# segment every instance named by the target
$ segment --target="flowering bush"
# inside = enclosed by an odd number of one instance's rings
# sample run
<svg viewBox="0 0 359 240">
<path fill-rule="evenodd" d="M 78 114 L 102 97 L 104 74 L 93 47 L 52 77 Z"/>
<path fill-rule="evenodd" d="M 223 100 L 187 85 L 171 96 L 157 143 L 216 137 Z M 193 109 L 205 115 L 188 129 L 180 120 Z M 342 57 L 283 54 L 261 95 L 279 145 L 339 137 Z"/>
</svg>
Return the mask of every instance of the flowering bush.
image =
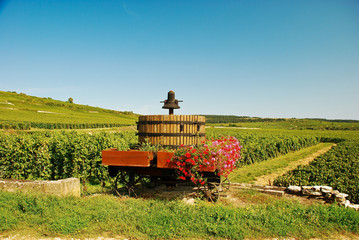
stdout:
<svg viewBox="0 0 359 240">
<path fill-rule="evenodd" d="M 183 180 L 189 179 L 196 184 L 203 185 L 207 182 L 203 175 L 203 171 L 214 171 L 219 176 L 227 177 L 236 167 L 236 163 L 240 158 L 240 150 L 242 147 L 239 142 L 235 137 L 228 136 L 215 140 L 213 139 L 203 143 L 196 147 L 188 146 L 181 146 L 168 161 L 174 163 L 178 171 L 179 178 Z"/>
</svg>

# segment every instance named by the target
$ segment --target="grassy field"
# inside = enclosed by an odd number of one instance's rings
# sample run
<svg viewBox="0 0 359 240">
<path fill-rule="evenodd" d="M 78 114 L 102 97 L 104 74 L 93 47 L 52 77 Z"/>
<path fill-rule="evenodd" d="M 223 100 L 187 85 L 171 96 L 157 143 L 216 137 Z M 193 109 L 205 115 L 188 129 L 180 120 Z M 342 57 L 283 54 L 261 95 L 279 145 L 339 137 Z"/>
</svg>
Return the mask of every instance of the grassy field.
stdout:
<svg viewBox="0 0 359 240">
<path fill-rule="evenodd" d="M 16 235 L 38 237 L 63 237 L 80 238 L 113 237 L 119 239 L 129 238 L 134 239 L 256 239 L 279 237 L 284 238 L 296 238 L 300 239 L 337 237 L 338 235 L 352 237 L 359 233 L 359 212 L 334 205 L 326 206 L 318 204 L 303 204 L 295 200 L 274 197 L 251 191 L 240 191 L 236 193 L 245 203 L 240 206 L 236 206 L 230 202 L 219 202 L 215 204 L 202 201 L 198 201 L 193 205 L 189 205 L 179 200 L 167 201 L 169 200 L 134 198 L 120 198 L 109 195 L 99 195 L 91 197 L 73 198 L 63 198 L 12 193 L 0 193 L 0 233 L 3 237 Z"/>
<path fill-rule="evenodd" d="M 9 92 L 0 91 L 0 122 L 9 124 L 20 123 L 32 123 L 33 126 L 44 124 L 51 124 L 55 127 L 54 123 L 65 127 L 67 123 L 74 126 L 82 124 L 84 126 L 100 124 L 108 124 L 108 126 L 117 125 L 115 126 L 126 125 L 135 125 L 138 115 L 134 114 L 131 112 L 122 112 L 93 107 L 72 103 L 55 100 L 48 98 L 42 98 Z"/>
</svg>

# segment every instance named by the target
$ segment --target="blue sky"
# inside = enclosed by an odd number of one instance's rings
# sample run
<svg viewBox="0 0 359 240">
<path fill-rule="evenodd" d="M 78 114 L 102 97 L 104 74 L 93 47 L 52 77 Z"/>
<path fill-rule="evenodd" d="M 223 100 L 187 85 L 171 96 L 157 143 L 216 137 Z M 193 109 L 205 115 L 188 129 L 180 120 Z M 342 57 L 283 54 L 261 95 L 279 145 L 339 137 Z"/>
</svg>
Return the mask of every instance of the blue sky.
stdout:
<svg viewBox="0 0 359 240">
<path fill-rule="evenodd" d="M 168 114 L 167 110 L 163 110 L 160 101 L 166 99 L 168 90 L 176 91 L 176 98 L 184 101 L 174 114 L 217 114 L 265 117 L 349 119 L 359 119 L 359 0 L 286 0 L 196 1 L 174 0 L 162 1 L 86 0 L 0 0 L 0 90 L 21 92 L 31 95 L 66 100 L 71 96 L 76 103 L 123 111 L 133 111 L 140 114 Z"/>
</svg>

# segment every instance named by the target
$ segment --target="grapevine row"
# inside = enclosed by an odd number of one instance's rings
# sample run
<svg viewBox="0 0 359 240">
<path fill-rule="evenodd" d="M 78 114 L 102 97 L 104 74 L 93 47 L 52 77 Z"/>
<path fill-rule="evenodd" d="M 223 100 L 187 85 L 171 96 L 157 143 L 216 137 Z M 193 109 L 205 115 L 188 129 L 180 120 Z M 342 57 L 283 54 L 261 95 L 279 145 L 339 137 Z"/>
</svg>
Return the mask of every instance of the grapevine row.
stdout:
<svg viewBox="0 0 359 240">
<path fill-rule="evenodd" d="M 25 130 L 30 130 L 31 128 L 52 129 L 85 129 L 102 128 L 106 128 L 117 127 L 128 126 L 132 124 L 105 123 L 84 123 L 80 124 L 66 123 L 52 123 L 30 122 L 25 122 L 3 121 L 1 122 L 0 123 L 0 129 L 4 129 Z"/>
<path fill-rule="evenodd" d="M 106 167 L 101 165 L 101 150 L 108 148 L 116 148 L 124 150 L 129 148 L 129 145 L 136 142 L 136 137 L 134 132 L 128 132 L 112 134 L 108 133 L 98 133 L 92 135 L 73 131 L 71 132 L 46 132 L 10 134 L 0 133 L 0 178 L 11 179 L 36 179 L 53 180 L 71 177 L 78 177 L 84 180 L 104 180 L 108 177 Z"/>
</svg>

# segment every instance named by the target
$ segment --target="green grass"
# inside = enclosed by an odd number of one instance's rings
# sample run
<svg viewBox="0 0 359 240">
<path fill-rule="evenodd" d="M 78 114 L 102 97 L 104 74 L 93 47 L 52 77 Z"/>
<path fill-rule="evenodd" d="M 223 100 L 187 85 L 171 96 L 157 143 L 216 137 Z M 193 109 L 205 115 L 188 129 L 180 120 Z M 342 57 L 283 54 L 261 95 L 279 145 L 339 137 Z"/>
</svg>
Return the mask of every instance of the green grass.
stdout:
<svg viewBox="0 0 359 240">
<path fill-rule="evenodd" d="M 255 163 L 250 165 L 246 165 L 242 167 L 236 169 L 229 175 L 230 181 L 234 182 L 245 183 L 254 183 L 258 177 L 269 174 L 279 172 L 284 168 L 285 168 L 291 163 L 299 160 L 305 158 L 315 152 L 328 146 L 332 145 L 332 143 L 319 143 L 319 144 L 309 147 L 303 149 L 298 151 L 289 153 L 266 161 Z"/>
<path fill-rule="evenodd" d="M 9 92 L 0 91 L 0 121 L 11 122 L 9 123 L 18 122 L 51 123 L 66 124 L 97 124 L 101 123 L 108 124 L 112 124 L 135 125 L 138 115 L 134 114 L 131 112 L 123 112 L 110 110 L 61 101 L 48 98 L 42 98 L 20 94 Z"/>
<path fill-rule="evenodd" d="M 0 233 L 9 236 L 17 234 L 32 236 L 69 237 L 83 238 L 88 237 L 123 237 L 137 239 L 232 239 L 280 237 L 293 237 L 302 239 L 331 236 L 335 234 L 359 234 L 359 212 L 334 205 L 329 206 L 319 205 L 302 205 L 295 201 L 266 196 L 267 200 L 263 203 L 238 207 L 222 203 L 211 203 L 199 201 L 196 205 L 187 205 L 179 201 L 150 200 L 129 198 L 126 199 L 103 195 L 94 197 L 72 198 L 62 198 L 47 196 L 39 196 L 0 192 Z M 249 198 L 254 193 L 243 191 L 240 196 Z"/>
</svg>

